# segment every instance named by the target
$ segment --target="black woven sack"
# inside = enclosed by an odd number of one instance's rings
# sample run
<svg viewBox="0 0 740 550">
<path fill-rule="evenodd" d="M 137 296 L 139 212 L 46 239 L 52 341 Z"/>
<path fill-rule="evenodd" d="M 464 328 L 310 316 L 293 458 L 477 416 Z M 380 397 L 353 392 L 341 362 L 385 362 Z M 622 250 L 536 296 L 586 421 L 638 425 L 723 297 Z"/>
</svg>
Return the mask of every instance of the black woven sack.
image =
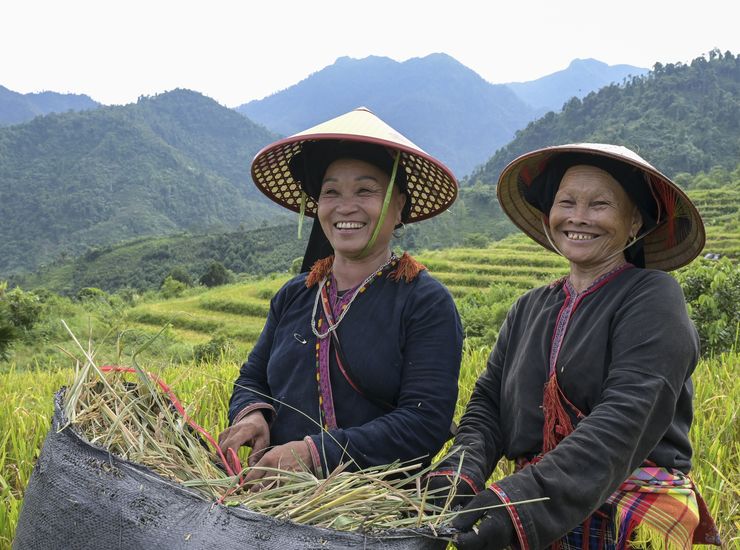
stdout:
<svg viewBox="0 0 740 550">
<path fill-rule="evenodd" d="M 59 431 L 66 423 L 62 407 L 63 390 L 56 394 L 52 424 L 26 490 L 13 544 L 13 550 L 162 549 L 238 549 L 277 550 L 310 549 L 321 550 L 346 548 L 404 550 L 445 548 L 447 542 L 427 536 L 429 531 L 403 530 L 384 532 L 380 535 L 338 531 L 291 523 L 253 512 L 242 506 L 230 507 L 216 504 L 178 484 L 165 479 L 145 467 L 116 457 L 104 449 L 90 444 L 69 427 Z"/>
</svg>

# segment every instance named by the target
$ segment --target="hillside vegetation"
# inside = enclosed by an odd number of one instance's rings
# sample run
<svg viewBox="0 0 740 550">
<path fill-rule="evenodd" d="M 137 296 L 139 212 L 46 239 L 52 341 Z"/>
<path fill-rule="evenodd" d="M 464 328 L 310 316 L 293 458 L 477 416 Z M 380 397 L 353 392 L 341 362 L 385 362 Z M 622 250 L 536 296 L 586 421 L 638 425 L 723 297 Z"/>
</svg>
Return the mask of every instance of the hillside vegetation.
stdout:
<svg viewBox="0 0 740 550">
<path fill-rule="evenodd" d="M 187 231 L 198 233 L 259 226 L 264 222 L 277 223 L 284 214 L 256 189 L 249 179 L 249 164 L 254 154 L 277 136 L 200 94 L 179 90 L 120 107 L 106 107 L 78 113 L 54 114 L 20 125 L 0 129 L 0 274 L 32 269 L 65 255 L 77 256 L 92 246 L 105 246 L 143 236 L 159 236 Z"/>
<path fill-rule="evenodd" d="M 217 261 L 233 272 L 260 275 L 272 272 L 286 272 L 296 258 L 302 257 L 312 223 L 311 218 L 305 218 L 301 239 L 297 239 L 297 227 L 296 223 L 256 229 L 242 228 L 236 231 L 199 235 L 183 234 L 165 237 L 144 238 L 118 245 L 89 247 L 85 253 L 76 258 L 58 259 L 32 274 L 17 275 L 9 278 L 12 284 L 28 288 L 42 288 L 66 295 L 74 295 L 82 288 L 93 286 L 111 292 L 126 288 L 142 291 L 159 288 L 167 275 L 174 269 L 186 270 L 191 280 L 197 280 L 211 262 Z M 461 189 L 459 197 L 451 209 L 439 216 L 423 223 L 406 225 L 397 244 L 400 248 L 414 251 L 462 246 L 481 247 L 512 232 L 515 228 L 502 213 L 495 198 L 495 191 L 489 185 Z"/>
<path fill-rule="evenodd" d="M 49 91 L 44 92 L 23 94 L 10 90 L 4 86 L 0 86 L 0 126 L 18 124 L 29 121 L 35 117 L 55 112 L 79 111 L 97 108 L 99 104 L 86 95 L 76 94 L 62 94 Z"/>
<path fill-rule="evenodd" d="M 297 239 L 297 226 L 292 224 L 275 227 L 207 235 L 183 235 L 143 239 L 117 246 L 91 248 L 81 257 L 56 263 L 34 274 L 12 277 L 10 282 L 28 289 L 42 288 L 73 297 L 84 287 L 97 287 L 110 293 L 126 288 L 141 291 L 159 289 L 165 279 L 174 269 L 186 272 L 190 281 L 196 281 L 212 262 L 219 262 L 236 274 L 262 275 L 273 272 L 287 272 L 296 258 L 302 257 L 312 220 L 306 219 L 302 239 Z M 406 226 L 400 239 L 395 245 L 400 249 L 416 252 L 458 247 L 481 249 L 515 231 L 514 227 L 503 214 L 496 199 L 494 186 L 479 184 L 461 188 L 459 198 L 450 210 L 431 220 Z M 707 174 L 701 173 L 695 176 L 683 175 L 679 179 L 697 205 L 705 221 L 708 237 L 705 251 L 740 260 L 740 167 L 733 172 L 716 169 Z"/>
<path fill-rule="evenodd" d="M 640 153 L 646 160 L 671 177 L 683 172 L 693 174 L 719 166 L 729 170 L 734 169 L 740 156 L 740 55 L 712 51 L 708 57 L 698 57 L 689 64 L 656 64 L 649 74 L 634 78 L 624 85 L 610 85 L 581 99 L 572 98 L 558 114 L 551 112 L 517 132 L 515 138 L 468 178 L 470 182 L 480 181 L 495 185 L 501 170 L 514 158 L 531 150 L 546 146 L 578 142 L 598 142 L 624 145 Z"/>
</svg>

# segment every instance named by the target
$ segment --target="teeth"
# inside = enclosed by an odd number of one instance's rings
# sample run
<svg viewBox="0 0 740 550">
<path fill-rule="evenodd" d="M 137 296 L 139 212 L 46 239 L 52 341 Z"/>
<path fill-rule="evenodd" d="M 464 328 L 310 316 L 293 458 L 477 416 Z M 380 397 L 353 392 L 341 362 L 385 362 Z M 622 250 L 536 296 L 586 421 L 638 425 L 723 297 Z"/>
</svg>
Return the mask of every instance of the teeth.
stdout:
<svg viewBox="0 0 740 550">
<path fill-rule="evenodd" d="M 575 240 L 590 240 L 596 237 L 594 236 L 589 234 L 579 233 L 570 232 L 566 232 L 566 235 L 568 239 Z"/>
<path fill-rule="evenodd" d="M 362 228 L 365 224 L 364 223 L 354 222 L 338 222 L 334 225 L 339 229 L 358 229 Z"/>
</svg>

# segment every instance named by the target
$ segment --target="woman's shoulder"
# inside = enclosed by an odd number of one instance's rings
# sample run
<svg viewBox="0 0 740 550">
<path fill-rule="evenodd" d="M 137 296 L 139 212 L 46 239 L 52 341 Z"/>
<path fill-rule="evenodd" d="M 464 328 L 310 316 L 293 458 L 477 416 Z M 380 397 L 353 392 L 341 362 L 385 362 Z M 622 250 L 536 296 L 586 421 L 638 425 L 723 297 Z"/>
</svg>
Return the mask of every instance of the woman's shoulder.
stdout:
<svg viewBox="0 0 740 550">
<path fill-rule="evenodd" d="M 414 295 L 418 295 L 431 296 L 435 295 L 447 297 L 453 301 L 452 295 L 447 287 L 430 272 L 423 264 L 419 264 L 420 267 L 412 278 L 395 277 L 391 276 L 391 278 Z"/>
<path fill-rule="evenodd" d="M 285 282 L 275 294 L 273 297 L 273 301 L 279 301 L 292 298 L 299 294 L 309 291 L 306 284 L 307 273 L 301 273 L 296 275 Z"/>
<path fill-rule="evenodd" d="M 642 293 L 653 293 L 677 295 L 683 296 L 682 290 L 677 280 L 670 274 L 664 271 L 646 268 L 635 268 L 627 270 L 626 274 L 625 281 L 632 285 L 635 291 Z"/>
</svg>

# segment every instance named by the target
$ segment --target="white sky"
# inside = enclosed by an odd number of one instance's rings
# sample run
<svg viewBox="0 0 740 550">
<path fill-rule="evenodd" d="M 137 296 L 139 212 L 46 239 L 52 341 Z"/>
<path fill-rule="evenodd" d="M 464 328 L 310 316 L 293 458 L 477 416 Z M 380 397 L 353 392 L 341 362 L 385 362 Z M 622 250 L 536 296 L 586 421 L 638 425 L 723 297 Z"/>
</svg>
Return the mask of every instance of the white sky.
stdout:
<svg viewBox="0 0 740 550">
<path fill-rule="evenodd" d="M 573 58 L 594 58 L 609 64 L 628 64 L 650 68 L 656 63 L 687 62 L 715 48 L 740 54 L 736 0 L 693 2 L 682 0 L 445 0 L 131 0 L 2 0 L 0 7 L 0 85 L 21 93 L 49 90 L 65 93 L 83 93 L 104 104 L 121 104 L 178 87 L 196 90 L 231 108 L 285 88 L 345 56 L 360 58 L 370 55 L 386 56 L 399 61 L 444 51 L 492 83 L 532 80 L 565 68 Z"/>
</svg>

